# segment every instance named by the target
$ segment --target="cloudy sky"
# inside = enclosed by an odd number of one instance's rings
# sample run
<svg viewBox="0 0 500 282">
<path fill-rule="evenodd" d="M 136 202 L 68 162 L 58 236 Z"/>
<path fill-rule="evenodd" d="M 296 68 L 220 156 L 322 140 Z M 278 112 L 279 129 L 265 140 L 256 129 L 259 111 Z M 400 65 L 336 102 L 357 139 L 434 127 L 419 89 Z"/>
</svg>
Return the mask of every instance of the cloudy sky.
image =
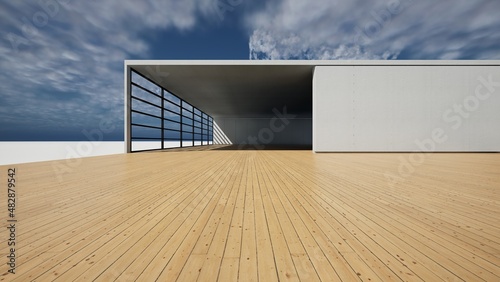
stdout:
<svg viewBox="0 0 500 282">
<path fill-rule="evenodd" d="M 96 129 L 101 122 L 111 122 L 115 129 L 104 137 L 108 140 L 123 140 L 123 60 L 128 59 L 381 59 L 500 59 L 500 0 L 343 0 L 273 0 L 269 1 L 231 0 L 151 0 L 145 1 L 123 0 L 25 0 L 21 1 L 1 1 L 0 7 L 0 141 L 85 140 L 82 131 Z"/>
</svg>

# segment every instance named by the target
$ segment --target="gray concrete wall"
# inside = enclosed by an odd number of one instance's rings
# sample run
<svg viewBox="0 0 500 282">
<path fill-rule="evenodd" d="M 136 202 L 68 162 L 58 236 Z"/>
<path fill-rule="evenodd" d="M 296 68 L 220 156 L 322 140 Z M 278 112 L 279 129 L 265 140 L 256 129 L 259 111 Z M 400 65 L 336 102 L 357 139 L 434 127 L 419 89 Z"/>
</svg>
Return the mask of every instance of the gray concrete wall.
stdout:
<svg viewBox="0 0 500 282">
<path fill-rule="evenodd" d="M 313 150 L 317 152 L 382 151 L 500 151 L 500 66 L 459 66 L 460 61 L 456 61 L 451 65 L 441 65 L 330 66 L 319 66 L 315 68 L 313 87 Z"/>
<path fill-rule="evenodd" d="M 278 117 L 262 118 L 238 118 L 214 117 L 214 121 L 227 138 L 220 138 L 224 140 L 229 140 L 233 145 L 247 144 L 251 145 L 256 144 L 260 146 L 265 145 L 287 145 L 312 146 L 312 118 L 299 118 L 297 117 L 282 119 Z"/>
</svg>

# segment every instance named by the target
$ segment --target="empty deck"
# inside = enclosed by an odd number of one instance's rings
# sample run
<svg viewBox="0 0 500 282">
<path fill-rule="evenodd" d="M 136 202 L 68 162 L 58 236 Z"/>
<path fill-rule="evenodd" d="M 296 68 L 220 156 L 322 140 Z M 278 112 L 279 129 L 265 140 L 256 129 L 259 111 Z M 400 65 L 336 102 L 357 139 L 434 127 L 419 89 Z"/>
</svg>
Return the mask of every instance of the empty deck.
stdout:
<svg viewBox="0 0 500 282">
<path fill-rule="evenodd" d="M 500 281 L 500 154 L 427 154 L 422 164 L 413 167 L 413 172 L 404 171 L 399 183 L 390 186 L 385 174 L 398 175 L 398 167 L 411 156 L 403 153 L 375 154 L 316 154 L 310 151 L 254 151 L 207 150 L 178 152 L 149 152 L 90 158 L 69 162 L 62 161 L 17 165 L 17 266 L 15 275 L 7 274 L 7 227 L 0 230 L 0 280 L 71 281 L 75 280 L 120 281 L 289 281 L 436 281 L 441 280 Z M 7 166 L 0 166 L 0 221 L 7 226 L 6 180 Z"/>
</svg>

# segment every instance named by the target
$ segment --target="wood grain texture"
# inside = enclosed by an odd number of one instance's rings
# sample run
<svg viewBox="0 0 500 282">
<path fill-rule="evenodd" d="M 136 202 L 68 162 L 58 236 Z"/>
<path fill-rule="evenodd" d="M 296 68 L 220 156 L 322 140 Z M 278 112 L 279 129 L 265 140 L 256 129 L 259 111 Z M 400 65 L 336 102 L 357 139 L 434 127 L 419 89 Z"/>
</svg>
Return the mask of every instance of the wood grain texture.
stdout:
<svg viewBox="0 0 500 282">
<path fill-rule="evenodd" d="M 419 163 L 413 162 L 418 156 L 407 153 L 340 153 L 316 154 L 310 151 L 269 150 L 265 151 L 199 150 L 136 153 L 71 160 L 14 165 L 17 169 L 17 266 L 15 275 L 7 274 L 8 228 L 0 229 L 0 281 L 135 281 L 441 281 L 500 281 L 500 154 L 449 153 L 420 155 Z M 8 166 L 0 166 L 0 223 L 7 225 L 6 177 Z M 407 160 L 411 166 L 401 164 Z"/>
</svg>

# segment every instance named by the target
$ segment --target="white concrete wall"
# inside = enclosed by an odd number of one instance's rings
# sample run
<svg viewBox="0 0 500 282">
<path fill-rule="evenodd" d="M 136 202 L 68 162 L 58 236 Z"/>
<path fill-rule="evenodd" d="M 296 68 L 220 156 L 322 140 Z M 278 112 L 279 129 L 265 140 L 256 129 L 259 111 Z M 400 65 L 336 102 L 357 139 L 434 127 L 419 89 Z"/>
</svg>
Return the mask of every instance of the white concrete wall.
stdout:
<svg viewBox="0 0 500 282">
<path fill-rule="evenodd" d="M 500 151 L 500 66 L 430 65 L 411 65 L 351 66 L 319 66 L 315 68 L 313 87 L 313 150 L 317 152 L 382 151 Z"/>
<path fill-rule="evenodd" d="M 287 118 L 285 122 L 277 118 L 236 118 L 214 117 L 214 120 L 232 144 L 237 145 L 243 144 L 272 145 L 291 145 L 308 146 L 312 145 L 312 122 L 311 118 Z"/>
</svg>

